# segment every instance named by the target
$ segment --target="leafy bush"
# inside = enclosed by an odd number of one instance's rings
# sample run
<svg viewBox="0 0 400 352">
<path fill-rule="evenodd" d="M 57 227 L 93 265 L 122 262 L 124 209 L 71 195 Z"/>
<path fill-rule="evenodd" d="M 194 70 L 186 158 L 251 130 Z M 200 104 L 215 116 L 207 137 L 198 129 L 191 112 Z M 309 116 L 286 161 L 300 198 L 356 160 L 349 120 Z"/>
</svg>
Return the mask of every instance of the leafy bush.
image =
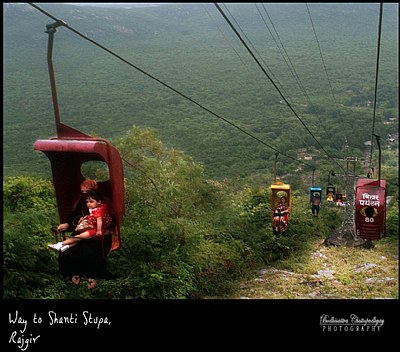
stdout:
<svg viewBox="0 0 400 352">
<path fill-rule="evenodd" d="M 58 265 L 54 253 L 50 252 L 47 247 L 47 243 L 54 241 L 50 232 L 51 224 L 55 218 L 55 212 L 52 210 L 35 210 L 31 209 L 17 214 L 6 213 L 4 217 L 3 258 L 3 292 L 4 298 L 50 298 L 46 292 L 46 288 L 52 285 L 55 277 L 57 282 L 58 271 Z M 51 298 L 59 298 L 56 295 Z"/>
<path fill-rule="evenodd" d="M 396 199 L 394 204 L 387 209 L 386 222 L 386 234 L 389 236 L 397 236 L 398 238 L 399 232 L 399 214 L 398 199 Z"/>
<path fill-rule="evenodd" d="M 3 182 L 3 208 L 15 212 L 25 211 L 29 209 L 33 209 L 42 210 L 55 207 L 55 198 L 54 189 L 51 182 L 47 180 L 24 176 L 18 176 L 16 177 L 10 177 Z"/>
<path fill-rule="evenodd" d="M 234 283 L 238 278 L 242 278 L 247 276 L 249 269 L 249 264 L 252 260 L 252 251 L 241 241 L 237 240 L 225 241 L 221 243 L 217 243 L 210 240 L 206 240 L 201 242 L 198 247 L 192 258 L 192 264 L 194 268 L 196 291 L 193 292 L 192 297 L 195 298 L 204 296 L 223 295 L 231 292 L 235 287 Z"/>
<path fill-rule="evenodd" d="M 119 277 L 124 277 L 120 283 L 120 294 L 125 297 L 142 298 L 185 298 L 204 295 L 224 289 L 224 285 L 242 272 L 247 271 L 249 265 L 246 261 L 251 255 L 250 250 L 241 242 L 233 239 L 231 234 L 236 227 L 231 224 L 239 217 L 228 196 L 228 190 L 223 184 L 205 181 L 202 167 L 181 152 L 165 149 L 157 139 L 154 131 L 133 128 L 125 138 L 119 139 L 116 143 L 122 154 L 127 166 L 125 186 L 127 211 L 123 226 L 123 249 L 110 260 L 110 264 L 117 269 L 113 272 Z M 203 259 L 207 257 L 208 266 L 203 267 Z"/>
</svg>

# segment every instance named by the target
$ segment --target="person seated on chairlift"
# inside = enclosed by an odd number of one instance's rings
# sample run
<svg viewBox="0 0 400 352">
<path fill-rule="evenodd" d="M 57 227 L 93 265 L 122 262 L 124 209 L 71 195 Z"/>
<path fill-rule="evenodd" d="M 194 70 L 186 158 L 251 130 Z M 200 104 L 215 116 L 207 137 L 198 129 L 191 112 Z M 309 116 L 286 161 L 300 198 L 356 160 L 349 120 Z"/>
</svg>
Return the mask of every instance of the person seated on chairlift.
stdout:
<svg viewBox="0 0 400 352">
<path fill-rule="evenodd" d="M 87 229 L 83 232 L 55 244 L 49 244 L 48 246 L 52 249 L 63 252 L 68 249 L 78 244 L 81 240 L 86 239 L 90 239 L 95 237 L 104 235 L 110 225 L 112 221 L 109 208 L 106 202 L 102 202 L 102 196 L 97 192 L 92 191 L 88 193 L 85 198 L 87 206 L 89 210 L 89 215 L 84 218 L 90 224 L 90 229 Z"/>
<path fill-rule="evenodd" d="M 278 205 L 274 211 L 273 218 L 274 223 L 282 223 L 286 225 L 288 223 L 289 219 L 288 215 L 290 212 L 290 208 L 288 204 L 287 205 L 287 201 L 286 197 L 282 196 Z"/>
</svg>

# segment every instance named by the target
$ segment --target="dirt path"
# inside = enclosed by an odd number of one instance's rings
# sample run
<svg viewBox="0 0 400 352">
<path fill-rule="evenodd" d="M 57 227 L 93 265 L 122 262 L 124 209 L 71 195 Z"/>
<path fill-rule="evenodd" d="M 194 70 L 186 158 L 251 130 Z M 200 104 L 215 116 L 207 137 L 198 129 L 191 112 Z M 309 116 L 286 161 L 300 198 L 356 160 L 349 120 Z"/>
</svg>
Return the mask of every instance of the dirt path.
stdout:
<svg viewBox="0 0 400 352">
<path fill-rule="evenodd" d="M 322 240 L 315 241 L 312 246 L 312 250 L 307 257 L 298 262 L 291 261 L 280 268 L 271 267 L 257 271 L 257 278 L 242 283 L 239 290 L 233 298 L 240 299 L 398 299 L 398 263 L 398 246 L 385 238 L 376 242 L 374 248 L 370 249 L 338 246 L 325 246 Z"/>
</svg>

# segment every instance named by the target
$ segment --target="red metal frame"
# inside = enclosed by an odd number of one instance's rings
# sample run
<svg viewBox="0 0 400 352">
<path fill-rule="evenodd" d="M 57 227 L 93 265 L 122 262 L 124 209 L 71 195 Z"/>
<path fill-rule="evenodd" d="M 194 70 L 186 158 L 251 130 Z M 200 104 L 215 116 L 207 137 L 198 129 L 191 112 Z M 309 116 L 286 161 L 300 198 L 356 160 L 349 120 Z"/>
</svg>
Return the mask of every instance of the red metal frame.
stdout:
<svg viewBox="0 0 400 352">
<path fill-rule="evenodd" d="M 106 196 L 112 200 L 116 223 L 116 227 L 113 232 L 113 241 L 111 250 L 117 250 L 121 247 L 120 234 L 120 224 L 125 213 L 124 190 L 124 178 L 122 161 L 118 150 L 114 147 L 105 139 L 91 137 L 80 132 L 65 125 L 60 124 L 62 128 L 58 131 L 60 135 L 56 138 L 52 138 L 47 140 L 37 140 L 34 144 L 34 150 L 38 150 L 44 152 L 49 159 L 51 163 L 52 172 L 60 223 L 68 222 L 76 204 L 80 196 L 80 184 L 85 178 L 81 172 L 81 168 L 82 164 L 88 161 L 101 161 L 107 164 L 109 172 L 109 179 L 102 182 L 98 182 L 99 190 Z"/>
<path fill-rule="evenodd" d="M 386 216 L 386 180 L 359 179 L 357 183 L 356 192 L 355 215 L 355 222 L 357 235 L 361 238 L 372 240 L 379 240 L 385 232 Z"/>
<path fill-rule="evenodd" d="M 82 164 L 89 161 L 101 161 L 107 163 L 109 174 L 109 179 L 98 183 L 99 191 L 105 196 L 111 199 L 116 223 L 115 228 L 111 229 L 112 235 L 112 243 L 110 251 L 117 250 L 121 248 L 120 231 L 120 224 L 125 213 L 124 190 L 124 178 L 122 161 L 118 150 L 110 144 L 106 139 L 94 138 L 62 123 L 59 112 L 56 88 L 56 84 L 52 60 L 52 56 L 54 37 L 57 28 L 66 24 L 59 20 L 46 26 L 46 31 L 49 35 L 48 42 L 47 58 L 52 96 L 56 126 L 57 137 L 46 140 L 37 140 L 34 144 L 34 149 L 44 152 L 51 162 L 52 172 L 60 223 L 69 222 L 80 197 L 80 185 L 85 178 L 82 174 L 81 169 Z"/>
</svg>

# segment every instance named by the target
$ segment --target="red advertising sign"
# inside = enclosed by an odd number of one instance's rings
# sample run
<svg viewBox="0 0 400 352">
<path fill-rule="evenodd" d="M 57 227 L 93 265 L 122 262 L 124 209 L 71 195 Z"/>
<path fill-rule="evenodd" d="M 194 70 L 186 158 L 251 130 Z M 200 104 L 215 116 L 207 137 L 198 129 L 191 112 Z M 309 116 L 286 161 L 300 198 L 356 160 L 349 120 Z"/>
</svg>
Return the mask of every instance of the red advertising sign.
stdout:
<svg viewBox="0 0 400 352">
<path fill-rule="evenodd" d="M 356 230 L 358 237 L 371 240 L 379 240 L 384 232 L 385 231 L 386 213 L 386 181 L 384 180 L 358 179 L 356 190 L 355 213 Z"/>
</svg>

